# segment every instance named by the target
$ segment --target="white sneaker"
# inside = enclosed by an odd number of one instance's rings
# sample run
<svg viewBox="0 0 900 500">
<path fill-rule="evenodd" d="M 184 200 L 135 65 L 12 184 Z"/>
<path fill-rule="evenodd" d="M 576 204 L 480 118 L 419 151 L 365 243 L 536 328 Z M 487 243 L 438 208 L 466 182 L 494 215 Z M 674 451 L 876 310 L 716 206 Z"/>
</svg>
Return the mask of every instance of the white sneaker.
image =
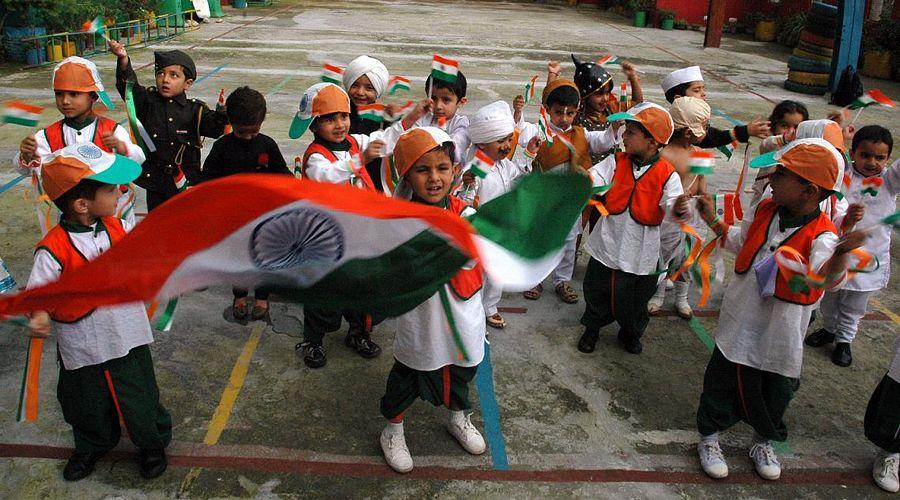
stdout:
<svg viewBox="0 0 900 500">
<path fill-rule="evenodd" d="M 391 468 L 400 473 L 405 473 L 410 472 L 413 468 L 413 462 L 405 440 L 404 432 L 392 432 L 389 428 L 385 428 L 381 434 L 380 439 L 381 447 L 386 461 Z"/>
<path fill-rule="evenodd" d="M 692 318 L 693 312 L 691 307 L 688 302 L 689 283 L 681 281 L 677 281 L 674 286 L 676 295 L 675 300 L 675 310 L 679 317 L 688 320 Z"/>
<path fill-rule="evenodd" d="M 480 455 L 486 451 L 486 444 L 481 434 L 471 422 L 471 412 L 467 416 L 461 411 L 451 411 L 449 420 L 447 426 L 448 431 L 468 453 L 475 455 Z"/>
<path fill-rule="evenodd" d="M 898 465 L 900 465 L 900 454 L 895 453 L 891 454 L 882 454 L 875 462 L 872 471 L 873 478 L 876 484 L 885 491 L 893 493 L 900 491 L 900 480 L 898 480 Z"/>
<path fill-rule="evenodd" d="M 719 479 L 727 477 L 728 473 L 728 468 L 721 449 L 718 440 L 709 439 L 711 440 L 701 440 L 698 444 L 698 453 L 702 469 L 708 476 L 715 479 Z"/>
<path fill-rule="evenodd" d="M 665 280 L 657 286 L 657 290 L 656 291 L 649 301 L 647 307 L 649 314 L 653 315 L 657 314 L 660 310 L 664 302 L 666 293 L 666 286 L 665 284 L 667 280 Z"/>
<path fill-rule="evenodd" d="M 757 443 L 752 446 L 750 450 L 749 455 L 753 461 L 757 472 L 763 479 L 770 480 L 775 480 L 779 479 L 781 472 L 781 467 L 778 458 L 770 441 Z"/>
<path fill-rule="evenodd" d="M 674 287 L 674 283 L 672 280 L 666 279 L 665 281 L 664 279 L 665 285 L 665 290 L 668 291 L 672 290 Z"/>
</svg>

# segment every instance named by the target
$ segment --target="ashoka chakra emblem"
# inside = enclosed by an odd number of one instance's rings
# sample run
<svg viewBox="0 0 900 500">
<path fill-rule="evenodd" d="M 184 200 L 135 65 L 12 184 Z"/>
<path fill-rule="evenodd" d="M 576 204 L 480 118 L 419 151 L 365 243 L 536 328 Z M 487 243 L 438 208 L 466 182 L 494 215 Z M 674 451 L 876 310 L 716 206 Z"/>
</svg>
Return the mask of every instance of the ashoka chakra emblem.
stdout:
<svg viewBox="0 0 900 500">
<path fill-rule="evenodd" d="M 256 266 L 264 270 L 278 270 L 298 267 L 303 264 L 316 261 L 323 262 L 335 262 L 342 258 L 344 251 L 344 240 L 341 227 L 330 214 L 313 208 L 298 208 L 267 218 L 253 230 L 250 245 L 251 258 Z"/>
</svg>

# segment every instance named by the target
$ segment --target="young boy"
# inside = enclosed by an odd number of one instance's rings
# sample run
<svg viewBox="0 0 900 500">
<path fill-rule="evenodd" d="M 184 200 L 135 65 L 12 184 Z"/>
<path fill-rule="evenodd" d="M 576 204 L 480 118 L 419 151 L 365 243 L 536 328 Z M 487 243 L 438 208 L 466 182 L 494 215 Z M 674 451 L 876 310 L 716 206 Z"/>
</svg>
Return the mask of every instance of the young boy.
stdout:
<svg viewBox="0 0 900 500">
<path fill-rule="evenodd" d="M 260 133 L 261 126 L 266 116 L 266 102 L 264 96 L 255 90 L 245 86 L 234 90 L 226 99 L 226 111 L 233 131 L 223 136 L 214 143 L 204 163 L 200 179 L 207 180 L 240 173 L 275 173 L 292 175 L 275 141 L 268 136 Z M 249 290 L 240 288 L 233 288 L 233 314 L 236 319 L 245 319 L 249 312 L 253 320 L 264 319 L 269 309 L 268 299 L 269 291 L 265 287 L 254 289 L 254 303 L 251 313 L 248 302 Z"/>
<path fill-rule="evenodd" d="M 95 309 L 83 315 L 61 316 L 43 311 L 34 312 L 29 325 L 31 337 L 48 337 L 51 327 L 57 331 L 57 345 L 60 367 L 57 393 L 65 421 L 72 426 L 75 449 L 62 474 L 67 481 L 77 481 L 91 474 L 97 461 L 118 444 L 121 433 L 120 420 L 134 444 L 139 448 L 138 461 L 141 477 L 156 478 L 165 471 L 167 463 L 164 450 L 171 438 L 171 417 L 160 401 L 149 346 L 153 339 L 144 304 L 139 302 Z M 47 195 L 63 214 L 61 221 L 38 243 L 28 286 L 32 288 L 48 283 L 94 259 L 122 238 L 132 226 L 113 216 L 120 192 L 117 185 L 133 181 L 140 173 L 140 164 L 123 157 L 105 152 L 92 143 L 67 146 L 46 158 L 43 167 L 42 184 Z"/>
<path fill-rule="evenodd" d="M 478 150 L 495 162 L 492 168 L 477 184 L 477 199 L 479 204 L 484 204 L 509 191 L 517 179 L 530 173 L 529 156 L 533 157 L 539 148 L 539 137 L 532 138 L 524 155 L 514 162 L 507 157 L 511 151 L 515 125 L 514 117 L 507 102 L 497 101 L 483 107 L 471 118 L 468 130 L 470 140 L 474 146 L 468 154 L 470 163 Z M 507 324 L 499 313 L 497 307 L 503 291 L 486 280 L 483 293 L 486 322 L 491 327 L 501 329 Z"/>
<path fill-rule="evenodd" d="M 485 325 L 481 298 L 482 270 L 477 267 L 462 270 L 436 294 L 409 312 L 397 318 L 397 332 L 394 345 L 395 362 L 388 377 L 384 396 L 381 401 L 381 413 L 389 421 L 380 436 L 380 443 L 386 460 L 390 467 L 401 473 L 412 471 L 413 462 L 405 441 L 403 426 L 404 412 L 419 398 L 448 408 L 447 430 L 467 452 L 477 456 L 486 450 L 486 443 L 465 412 L 470 409 L 469 386 L 483 357 L 485 338 Z M 411 130 L 401 135 L 394 150 L 395 166 L 401 179 L 394 196 L 447 209 L 459 216 L 465 216 L 475 212 L 460 200 L 449 195 L 455 175 L 453 141 L 447 133 L 435 127 L 424 127 Z M 463 357 L 454 341 L 454 333 L 450 331 L 447 314 L 451 315 L 468 358 Z"/>
<path fill-rule="evenodd" d="M 608 157 L 589 171 L 595 184 L 611 185 L 604 202 L 609 215 L 601 218 L 591 232 L 585 247 L 591 257 L 584 277 L 585 311 L 581 319 L 585 329 L 578 343 L 579 352 L 589 353 L 594 351 L 601 328 L 615 321 L 619 324 L 618 340 L 630 354 L 642 353 L 641 337 L 649 321 L 647 304 L 656 289 L 660 256 L 660 226 L 670 212 L 681 218 L 687 211 L 687 201 L 678 198 L 683 192 L 680 177 L 671 163 L 660 156 L 660 149 L 669 142 L 674 130 L 672 118 L 664 108 L 645 101 L 624 113 L 610 115 L 609 120 L 625 120 L 624 142 L 625 152 Z"/>
<path fill-rule="evenodd" d="M 840 241 L 832 221 L 819 210 L 819 203 L 830 195 L 839 183 L 840 153 L 823 139 L 801 139 L 793 142 L 770 157 L 750 166 L 779 166 L 771 176 L 772 197 L 762 201 L 740 227 L 728 227 L 716 216 L 711 197 L 700 198 L 700 216 L 724 238 L 723 247 L 736 254 L 735 274 L 726 289 L 721 309 L 715 349 L 706 369 L 697 417 L 698 430 L 701 437 L 698 452 L 702 470 L 712 478 L 724 478 L 729 472 L 718 441 L 718 433 L 743 420 L 754 429 L 755 435 L 750 455 L 758 475 L 772 481 L 780 477 L 781 467 L 771 441 L 784 441 L 788 435 L 783 417 L 793 393 L 793 381 L 800 376 L 803 351 L 802 337 L 813 309 L 822 297 L 824 287 L 839 286 L 846 277 L 847 253 L 861 245 L 865 237 L 863 232 L 846 233 Z M 817 283 L 799 274 L 792 275 L 776 265 L 775 252 L 782 247 L 793 248 L 809 267 L 809 274 Z M 793 285 L 798 280 L 807 285 L 803 288 Z"/>
<path fill-rule="evenodd" d="M 661 156 L 672 164 L 679 176 L 684 193 L 690 196 L 706 194 L 706 176 L 691 173 L 692 154 L 705 136 L 711 114 L 710 106 L 702 99 L 691 97 L 678 97 L 673 103 L 670 110 L 675 129 L 669 144 L 662 151 Z M 683 264 L 685 255 L 685 236 L 677 222 L 665 219 L 661 225 L 661 244 L 660 269 L 678 270 Z M 675 311 L 678 316 L 687 320 L 691 319 L 693 311 L 688 302 L 688 297 L 691 281 L 690 273 L 683 273 L 674 281 L 675 299 Z M 648 312 L 653 315 L 659 312 L 666 296 L 667 279 L 662 277 L 653 296 L 648 303 Z"/>
<path fill-rule="evenodd" d="M 900 465 L 900 410 L 900 336 L 894 341 L 892 360 L 887 372 L 873 393 L 867 406 L 864 420 L 865 436 L 874 444 L 883 450 L 874 463 L 872 473 L 875 483 L 884 490 L 893 493 L 900 491 L 900 481 L 898 481 L 898 467 Z"/>
<path fill-rule="evenodd" d="M 544 89 L 542 95 L 542 104 L 549 117 L 549 125 L 553 134 L 565 136 L 572 144 L 575 150 L 574 155 L 561 140 L 555 140 L 550 144 L 542 144 L 533 162 L 533 169 L 538 172 L 545 173 L 564 171 L 570 169 L 586 171 L 592 167 L 591 154 L 607 151 L 615 147 L 617 140 L 615 126 L 603 131 L 586 131 L 583 127 L 573 124 L 581 102 L 578 87 L 569 80 L 558 78 L 549 83 Z M 576 221 L 569 236 L 563 257 L 559 265 L 552 274 L 553 285 L 556 293 L 563 302 L 572 304 L 578 301 L 578 295 L 569 283 L 573 277 L 576 255 L 576 241 L 581 229 L 581 221 Z M 525 147 L 534 136 L 540 137 L 542 132 L 537 125 L 523 122 L 518 125 L 521 131 L 518 144 Z M 540 298 L 543 288 L 540 284 L 523 294 L 527 299 L 536 300 Z"/>
<path fill-rule="evenodd" d="M 387 121 L 376 122 L 359 117 L 357 107 L 373 104 L 386 91 L 390 77 L 387 69 L 381 61 L 366 55 L 362 55 L 351 61 L 344 70 L 342 78 L 344 87 L 350 98 L 350 134 L 362 134 L 367 135 L 379 130 L 383 130 L 392 124 Z M 376 190 L 383 191 L 381 175 L 381 158 L 370 161 L 365 166 Z"/>
<path fill-rule="evenodd" d="M 148 211 L 153 209 L 179 192 L 174 179 L 182 173 L 189 184 L 196 184 L 200 179 L 202 137 L 217 138 L 222 135 L 228 119 L 224 111 L 212 111 L 201 101 L 187 98 L 186 93 L 198 75 L 192 58 L 183 52 L 176 50 L 154 53 L 155 87 L 146 88 L 140 85 L 124 46 L 115 41 L 109 41 L 109 49 L 117 57 L 116 86 L 122 98 L 126 98 L 127 82 L 133 82 L 133 99 L 138 119 L 142 122 L 156 147 L 156 151 L 149 154 L 142 167 L 142 174 L 135 183 L 146 190 Z"/>
<path fill-rule="evenodd" d="M 140 164 L 145 160 L 144 152 L 132 142 L 128 131 L 111 119 L 95 114 L 92 106 L 99 98 L 109 110 L 113 106 L 106 93 L 95 64 L 88 60 L 74 56 L 65 59 L 54 68 L 52 83 L 57 109 L 63 114 L 63 118 L 22 141 L 19 152 L 14 162 L 21 175 L 34 175 L 33 186 L 41 232 L 44 236 L 59 219 L 46 216 L 57 212 L 50 201 L 43 197 L 40 178 L 42 161 L 52 153 L 72 144 L 93 143 L 106 152 L 115 152 L 126 156 Z M 115 214 L 134 226 L 134 191 L 123 184 Z"/>
<path fill-rule="evenodd" d="M 455 145 L 454 165 L 461 165 L 465 159 L 465 154 L 469 147 L 467 130 L 469 125 L 469 119 L 457 112 L 467 103 L 467 80 L 463 73 L 459 71 L 456 81 L 452 83 L 439 79 L 434 79 L 429 75 L 426 80 L 426 91 L 431 88 L 429 97 L 431 101 L 428 111 L 415 120 L 413 127 L 425 127 L 429 126 L 441 128 L 451 136 Z M 404 131 L 411 127 L 404 126 Z"/>
<path fill-rule="evenodd" d="M 851 208 L 843 225 L 846 231 L 854 225 L 863 227 L 876 226 L 870 232 L 864 248 L 877 258 L 881 265 L 873 272 L 855 274 L 839 291 L 828 291 L 822 301 L 821 312 L 824 322 L 823 327 L 808 336 L 805 341 L 808 346 L 819 347 L 836 342 L 831 358 L 835 365 L 846 367 L 852 363 L 851 343 L 856 335 L 860 319 L 865 315 L 869 298 L 888 284 L 890 272 L 891 227 L 876 223 L 896 210 L 896 198 L 900 190 L 900 160 L 886 169 L 892 151 L 893 141 L 890 131 L 878 125 L 871 125 L 860 128 L 853 137 L 851 151 L 853 163 L 844 174 L 844 195 Z M 865 208 L 861 220 L 853 217 L 852 207 L 860 205 Z"/>
<path fill-rule="evenodd" d="M 699 66 L 693 66 L 673 71 L 661 80 L 661 86 L 667 101 L 671 104 L 677 97 L 686 96 L 696 97 L 706 100 L 706 89 L 702 74 Z M 755 119 L 748 124 L 736 126 L 730 130 L 725 130 L 709 127 L 706 138 L 697 146 L 704 149 L 728 145 L 735 141 L 747 144 L 750 136 L 764 138 L 768 136 L 770 124 L 766 121 Z"/>
<path fill-rule="evenodd" d="M 381 139 L 386 135 L 399 134 L 400 126 L 391 127 L 390 132 L 375 131 L 371 135 L 349 134 L 350 122 L 350 100 L 346 92 L 336 85 L 329 83 L 318 83 L 307 89 L 300 102 L 300 107 L 291 124 L 289 135 L 293 140 L 299 138 L 308 130 L 312 130 L 315 138 L 304 153 L 302 171 L 304 177 L 321 182 L 340 184 L 347 183 L 363 189 L 376 189 L 363 165 L 382 157 L 386 143 Z M 344 343 L 365 358 L 374 358 L 380 354 L 381 348 L 371 338 L 371 329 L 375 322 L 370 315 L 328 310 L 304 306 L 304 342 L 297 344 L 295 348 L 309 368 L 319 368 L 325 366 L 327 359 L 323 344 L 324 334 L 340 328 L 342 317 L 347 317 L 350 327 Z"/>
</svg>

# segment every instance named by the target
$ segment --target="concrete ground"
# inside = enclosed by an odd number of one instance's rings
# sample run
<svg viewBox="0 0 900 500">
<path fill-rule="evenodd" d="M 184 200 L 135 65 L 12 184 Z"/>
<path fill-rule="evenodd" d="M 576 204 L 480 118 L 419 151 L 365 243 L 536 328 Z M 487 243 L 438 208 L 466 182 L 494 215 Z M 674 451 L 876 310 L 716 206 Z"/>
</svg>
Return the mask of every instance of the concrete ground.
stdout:
<svg viewBox="0 0 900 500">
<path fill-rule="evenodd" d="M 473 392 L 476 423 L 492 445 L 483 457 L 469 457 L 441 428 L 443 413 L 421 402 L 408 411 L 407 437 L 417 468 L 408 476 L 395 475 L 384 463 L 376 440 L 384 423 L 377 406 L 392 359 L 393 324 L 389 320 L 374 331 L 385 352 L 375 361 L 364 361 L 342 345 L 342 332 L 327 337 L 328 367 L 308 370 L 292 349 L 301 337 L 301 305 L 275 302 L 269 322 L 237 323 L 230 319 L 230 291 L 219 288 L 183 297 L 171 332 L 158 332 L 152 348 L 163 399 L 175 423 L 169 470 L 154 482 L 139 479 L 127 440 L 85 481 L 66 484 L 60 475 L 72 441 L 54 396 L 54 349 L 49 342 L 44 353 L 40 416 L 33 425 L 14 422 L 24 349 L 24 332 L 9 324 L 0 325 L 0 457 L 0 498 L 312 497 L 621 497 L 866 498 L 881 494 L 868 477 L 874 447 L 863 438 L 862 419 L 867 398 L 886 369 L 890 345 L 899 330 L 897 279 L 872 304 L 854 346 L 854 365 L 838 369 L 821 349 L 807 351 L 801 387 L 786 416 L 791 439 L 779 446 L 785 469 L 781 481 L 766 483 L 756 478 L 746 453 L 751 429 L 741 424 L 721 438 L 733 473 L 726 481 L 709 481 L 696 466 L 694 418 L 721 291 L 716 289 L 712 303 L 690 323 L 669 316 L 652 319 L 642 356 L 630 356 L 616 345 L 613 328 L 605 329 L 596 353 L 588 356 L 575 351 L 582 305 L 565 305 L 550 292 L 535 303 L 510 293 L 504 299 L 509 327 L 490 333 L 491 365 L 483 365 Z M 413 78 L 412 98 L 419 98 L 433 52 L 457 59 L 469 80 L 468 114 L 494 99 L 512 99 L 535 72 L 543 77 L 548 58 L 567 60 L 571 51 L 588 60 L 608 51 L 635 62 L 642 69 L 646 98 L 661 103 L 660 78 L 669 71 L 693 63 L 704 67 L 717 127 L 768 115 L 775 102 L 788 98 L 804 101 L 815 118 L 831 109 L 823 99 L 783 91 L 788 49 L 728 36 L 720 49 L 702 50 L 702 33 L 631 28 L 624 19 L 586 7 L 513 3 L 282 0 L 276 7 L 238 11 L 226 7 L 227 18 L 155 47 L 131 51 L 136 68 L 152 63 L 152 49 L 180 48 L 190 51 L 202 76 L 189 94 L 213 104 L 220 89 L 248 85 L 267 93 L 270 114 L 262 130 L 276 139 L 289 162 L 304 150 L 306 141 L 289 141 L 286 131 L 303 89 L 316 81 L 325 58 L 342 64 L 364 52 L 381 58 L 392 72 Z M 0 195 L 0 253 L 22 285 L 26 282 L 38 229 L 22 183 Z M 0 99 L 22 99 L 49 107 L 41 124 L 55 120 L 48 67 L 26 71 L 5 67 Z M 720 164 L 710 183 L 717 188 L 733 188 L 741 162 L 738 158 Z M 0 151 L 11 159 L 26 129 L 7 125 L 0 129 Z M 890 109 L 867 109 L 858 123 L 879 123 L 897 131 L 900 121 Z M 900 98 L 898 84 L 864 79 L 866 86 Z M 97 57 L 105 82 L 112 89 L 114 58 Z M 576 289 L 587 264 L 583 255 L 576 271 Z M 0 186 L 17 177 L 8 169 L 0 175 Z M 152 79 L 150 66 L 137 71 L 144 83 Z M 538 109 L 532 104 L 525 112 L 533 120 Z M 111 116 L 125 117 L 120 106 Z"/>
</svg>

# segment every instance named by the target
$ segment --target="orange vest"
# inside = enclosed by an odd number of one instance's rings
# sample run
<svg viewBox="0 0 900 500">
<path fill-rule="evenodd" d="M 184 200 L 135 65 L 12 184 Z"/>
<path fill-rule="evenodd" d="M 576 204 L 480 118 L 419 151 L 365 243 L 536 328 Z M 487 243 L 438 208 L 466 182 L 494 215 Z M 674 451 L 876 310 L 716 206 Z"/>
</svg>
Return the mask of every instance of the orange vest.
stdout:
<svg viewBox="0 0 900 500">
<path fill-rule="evenodd" d="M 736 258 L 734 270 L 736 274 L 743 274 L 750 270 L 758 253 L 768 240 L 771 222 L 777 210 L 777 205 L 770 199 L 765 199 L 758 205 L 754 219 L 749 228 L 746 239 Z M 826 214 L 820 212 L 819 216 L 794 231 L 782 244 L 793 247 L 803 256 L 810 256 L 813 241 L 822 233 L 829 232 L 837 234 L 837 230 Z M 804 305 L 814 304 L 823 295 L 824 289 L 810 287 L 808 293 L 796 293 L 791 291 L 787 277 L 779 269 L 777 273 L 774 296 L 783 301 Z"/>
<path fill-rule="evenodd" d="M 473 269 L 467 270 L 460 270 L 454 275 L 449 284 L 452 291 L 460 300 L 468 300 L 483 287 L 483 269 L 479 262 Z M 448 209 L 457 215 L 461 215 L 468 206 L 465 202 L 458 198 L 453 196 L 449 196 L 449 205 Z"/>
<path fill-rule="evenodd" d="M 45 249 L 60 263 L 61 272 L 70 272 L 88 262 L 84 255 L 75 247 L 68 232 L 58 223 L 50 230 L 38 244 L 36 250 Z M 115 244 L 125 236 L 126 232 L 120 219 L 111 216 L 101 218 L 102 223 L 105 227 L 110 239 L 110 245 Z M 73 323 L 85 317 L 91 313 L 93 309 L 82 314 L 60 315 L 51 313 L 51 317 L 54 321 L 66 323 Z"/>
<path fill-rule="evenodd" d="M 644 226 L 660 226 L 665 216 L 665 212 L 659 205 L 663 195 L 666 182 L 675 171 L 674 167 L 667 159 L 659 158 L 639 179 L 635 179 L 631 158 L 625 153 L 616 153 L 616 166 L 611 188 L 605 196 L 605 205 L 610 214 L 614 215 L 623 213 L 627 210 L 634 221 Z"/>
<path fill-rule="evenodd" d="M 114 132 L 117 125 L 116 121 L 102 116 L 97 116 L 94 135 L 92 142 L 104 151 L 109 152 L 113 152 L 103 144 L 103 135 Z M 51 151 L 56 151 L 66 147 L 62 126 L 64 120 L 60 120 L 43 129 Z"/>
<path fill-rule="evenodd" d="M 541 146 L 532 164 L 543 172 L 545 172 L 563 163 L 571 161 L 571 151 L 560 141 L 554 141 L 551 146 L 547 146 L 546 143 Z M 573 126 L 570 131 L 565 134 L 571 141 L 579 155 L 579 165 L 586 170 L 592 166 L 589 145 L 584 128 L 580 126 Z"/>
<path fill-rule="evenodd" d="M 308 146 L 303 158 L 302 169 L 302 176 L 308 178 L 306 172 L 308 160 L 312 154 L 320 154 L 331 162 L 339 161 L 334 152 L 322 144 L 314 142 Z M 361 180 L 366 188 L 374 190 L 375 186 L 364 166 L 356 174 Z M 351 156 L 360 154 L 360 148 L 355 138 L 348 134 L 346 137 L 351 146 L 348 151 Z"/>
</svg>

